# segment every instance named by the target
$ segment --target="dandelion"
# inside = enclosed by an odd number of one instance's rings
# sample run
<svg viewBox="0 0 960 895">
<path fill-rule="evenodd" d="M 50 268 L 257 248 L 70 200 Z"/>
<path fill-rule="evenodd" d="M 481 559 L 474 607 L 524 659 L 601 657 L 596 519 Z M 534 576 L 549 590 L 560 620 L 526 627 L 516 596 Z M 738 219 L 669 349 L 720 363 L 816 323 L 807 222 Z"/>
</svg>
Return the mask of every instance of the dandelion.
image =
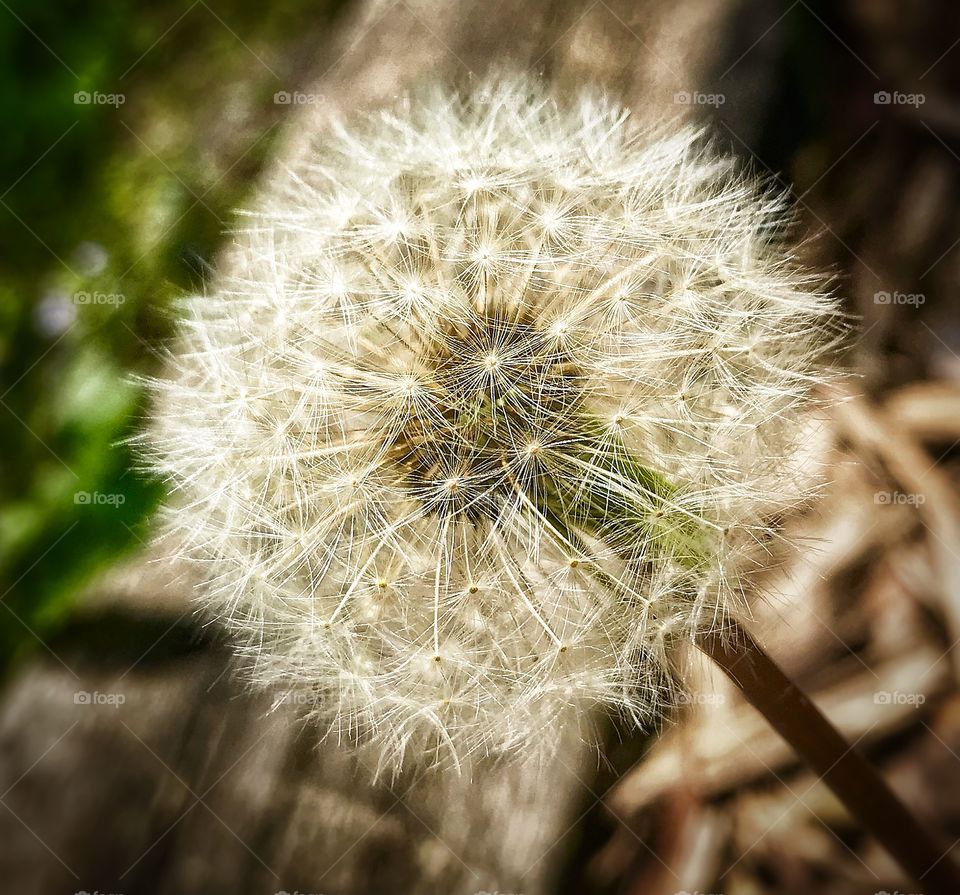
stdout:
<svg viewBox="0 0 960 895">
<path fill-rule="evenodd" d="M 534 755 L 558 743 L 558 725 L 583 721 L 599 706 L 639 725 L 656 718 L 674 683 L 673 648 L 691 642 L 710 655 L 861 820 L 931 893 L 960 891 L 960 871 L 855 749 L 849 746 L 739 625 L 755 571 L 763 571 L 781 534 L 777 519 L 813 492 L 818 480 L 802 450 L 845 329 L 834 299 L 796 262 L 785 235 L 786 207 L 693 132 L 651 133 L 634 128 L 626 112 L 594 91 L 560 104 L 534 82 L 507 76 L 464 96 L 437 91 L 332 128 L 265 192 L 211 293 L 185 301 L 182 328 L 163 377 L 151 382 L 155 406 L 143 442 L 150 466 L 172 486 L 167 518 L 179 552 L 201 572 L 203 609 L 230 633 L 256 684 L 278 686 L 340 736 L 372 742 L 385 767 L 398 768 L 407 753 L 437 763 L 489 754 Z"/>
<path fill-rule="evenodd" d="M 368 115 L 319 137 L 308 158 L 274 182 L 238 239 L 233 258 L 211 294 L 190 299 L 166 377 L 151 384 L 157 401 L 148 439 L 152 464 L 173 486 L 169 521 L 183 553 L 204 572 L 203 605 L 232 634 L 256 681 L 301 693 L 337 734 L 375 740 L 390 764 L 410 750 L 438 759 L 549 746 L 552 725 L 600 705 L 641 725 L 653 718 L 671 686 L 668 652 L 740 609 L 755 560 L 778 536 L 775 519 L 816 484 L 799 451 L 841 330 L 835 303 L 795 261 L 784 239 L 784 206 L 688 130 L 665 135 L 636 130 L 624 111 L 595 92 L 558 104 L 532 82 L 506 78 L 465 97 L 438 91 L 407 102 L 399 111 Z"/>
</svg>

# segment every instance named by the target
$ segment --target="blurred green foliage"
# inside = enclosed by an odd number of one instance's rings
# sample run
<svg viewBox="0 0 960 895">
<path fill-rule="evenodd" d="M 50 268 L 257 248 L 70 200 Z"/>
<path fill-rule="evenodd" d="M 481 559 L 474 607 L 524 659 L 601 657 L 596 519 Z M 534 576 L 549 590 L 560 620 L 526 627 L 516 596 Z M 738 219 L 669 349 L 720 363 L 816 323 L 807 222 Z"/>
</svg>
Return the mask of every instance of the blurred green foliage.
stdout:
<svg viewBox="0 0 960 895">
<path fill-rule="evenodd" d="M 156 348 L 170 331 L 169 303 L 174 296 L 200 289 L 235 208 L 241 206 L 275 140 L 286 107 L 273 102 L 277 90 L 295 90 L 317 60 L 312 51 L 337 8 L 332 1 L 283 0 L 254 5 L 238 0 L 168 0 L 144 3 L 131 0 L 38 4 L 11 1 L 0 4 L 0 101 L 7 126 L 1 145 L 0 217 L 4 220 L 0 290 L 0 603 L 0 655 L 4 664 L 38 643 L 69 615 L 79 588 L 96 572 L 142 543 L 163 488 L 139 474 L 123 441 L 137 426 L 145 401 L 130 376 L 156 365 Z"/>
</svg>

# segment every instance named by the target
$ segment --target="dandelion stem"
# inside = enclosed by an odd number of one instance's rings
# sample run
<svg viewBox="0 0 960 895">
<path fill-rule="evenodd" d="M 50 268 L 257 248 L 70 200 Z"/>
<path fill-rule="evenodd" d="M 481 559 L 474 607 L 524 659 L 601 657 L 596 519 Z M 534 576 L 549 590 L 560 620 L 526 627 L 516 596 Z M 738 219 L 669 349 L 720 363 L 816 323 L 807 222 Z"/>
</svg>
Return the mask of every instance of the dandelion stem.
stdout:
<svg viewBox="0 0 960 895">
<path fill-rule="evenodd" d="M 698 640 L 699 648 L 723 670 L 747 699 L 831 789 L 848 810 L 922 888 L 926 895 L 956 895 L 960 890 L 960 870 L 949 854 L 950 849 L 909 810 L 855 745 L 850 745 L 831 723 L 753 638 L 739 625 L 732 623 L 725 630 L 702 634 Z"/>
<path fill-rule="evenodd" d="M 697 646 L 727 674 L 747 699 L 798 754 L 826 783 L 855 818 L 871 833 L 928 895 L 957 895 L 960 891 L 960 869 L 949 855 L 949 850 L 909 810 L 855 745 L 849 743 L 752 637 L 731 618 L 724 627 L 699 634 Z M 617 452 L 618 468 L 608 459 L 595 462 L 595 487 L 578 496 L 588 521 L 599 529 L 614 520 L 618 527 L 649 537 L 652 532 L 656 544 L 684 565 L 695 568 L 708 559 L 709 546 L 704 535 L 709 523 L 693 514 L 672 528 L 650 526 L 651 516 L 675 520 L 680 508 L 672 501 L 679 488 L 623 451 Z M 650 503 L 619 506 L 611 500 L 605 476 L 613 478 L 615 473 L 641 483 Z"/>
</svg>

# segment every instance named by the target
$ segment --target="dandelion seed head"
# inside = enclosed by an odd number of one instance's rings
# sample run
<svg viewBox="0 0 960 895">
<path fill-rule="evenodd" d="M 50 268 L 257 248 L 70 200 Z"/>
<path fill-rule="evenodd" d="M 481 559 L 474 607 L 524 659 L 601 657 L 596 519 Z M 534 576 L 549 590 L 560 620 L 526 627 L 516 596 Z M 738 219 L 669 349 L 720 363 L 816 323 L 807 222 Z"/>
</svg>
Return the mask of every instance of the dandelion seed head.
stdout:
<svg viewBox="0 0 960 895">
<path fill-rule="evenodd" d="M 166 375 L 152 383 L 156 404 L 146 442 L 151 465 L 171 482 L 170 517 L 185 556 L 203 569 L 202 605 L 231 633 L 256 682 L 302 691 L 333 732 L 379 743 L 386 763 L 399 763 L 407 751 L 437 759 L 519 750 L 548 739 L 559 721 L 600 705 L 640 724 L 655 716 L 669 682 L 668 651 L 743 603 L 746 555 L 778 534 L 774 520 L 813 486 L 798 449 L 842 331 L 834 300 L 797 265 L 782 235 L 784 208 L 692 131 L 654 135 L 634 128 L 625 112 L 594 91 L 562 104 L 527 80 L 504 78 L 464 96 L 436 91 L 408 102 L 401 113 L 370 113 L 320 136 L 309 155 L 266 190 L 211 293 L 190 299 Z"/>
</svg>

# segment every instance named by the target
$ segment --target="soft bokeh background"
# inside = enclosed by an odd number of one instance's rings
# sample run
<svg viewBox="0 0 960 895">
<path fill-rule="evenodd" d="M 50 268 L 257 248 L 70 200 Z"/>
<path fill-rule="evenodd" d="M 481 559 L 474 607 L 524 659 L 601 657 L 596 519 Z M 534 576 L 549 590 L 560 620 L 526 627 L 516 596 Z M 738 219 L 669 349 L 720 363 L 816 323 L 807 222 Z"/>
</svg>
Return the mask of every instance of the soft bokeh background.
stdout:
<svg viewBox="0 0 960 895">
<path fill-rule="evenodd" d="M 302 891 L 351 892 L 345 876 L 295 873 L 310 863 L 284 837 L 294 809 L 260 801 L 272 738 L 243 739 L 270 704 L 244 703 L 223 679 L 224 657 L 186 613 L 183 588 L 161 586 L 163 571 L 143 571 L 143 545 L 163 489 L 139 474 L 125 442 L 145 409 L 135 375 L 155 370 L 175 296 L 204 288 L 235 211 L 247 202 L 263 168 L 301 111 L 285 100 L 341 64 L 388 75 L 391 44 L 331 47 L 328 37 L 364 11 L 362 0 L 179 0 L 34 3 L 0 0 L 0 102 L 3 108 L 0 259 L 0 661 L 4 678 L 0 709 L 2 875 L 28 892 L 275 892 L 296 882 Z M 666 81 L 666 89 L 717 97 L 694 110 L 724 145 L 793 188 L 811 262 L 831 269 L 862 334 L 849 359 L 866 400 L 837 415 L 830 452 L 837 484 L 825 504 L 793 525 L 805 549 L 776 589 L 777 609 L 756 619 L 773 652 L 780 656 L 950 842 L 960 835 L 960 714 L 954 648 L 960 633 L 960 526 L 956 482 L 960 396 L 960 10 L 950 2 L 707 0 L 679 4 L 695 23 L 714 10 L 697 83 Z M 585 782 L 556 846 L 535 860 L 556 867 L 549 884 L 530 882 L 522 891 L 618 892 L 875 892 L 909 885 L 764 729 L 715 679 L 705 678 L 705 696 L 635 769 L 637 745 L 611 747 L 611 768 Z M 672 4 L 531 4 L 531 28 L 542 49 L 529 54 L 547 76 L 563 53 L 601 71 L 683 52 L 644 26 Z M 251 760 L 239 806 L 224 795 L 216 810 L 183 816 L 233 768 Z M 70 696 L 96 689 L 125 696 L 124 714 L 94 716 Z M 429 34 L 441 27 L 415 4 L 379 4 L 377 21 L 413 11 L 414 27 Z M 307 774 L 312 749 L 299 743 L 275 779 Z M 423 829 L 409 816 L 380 847 L 383 853 Z M 470 56 L 443 33 L 433 52 Z M 440 846 L 428 838 L 418 843 L 420 858 Z M 477 3 L 451 5 L 483 17 Z M 310 818 L 328 810 L 310 802 Z"/>
<path fill-rule="evenodd" d="M 157 344 L 169 330 L 168 303 L 173 296 L 201 288 L 232 212 L 243 203 L 272 145 L 286 106 L 274 102 L 275 92 L 292 87 L 315 62 L 310 49 L 338 6 L 335 2 L 205 3 L 192 0 L 146 3 L 108 0 L 96 3 L 16 4 L 0 8 L 0 101 L 11 124 L 1 143 L 4 278 L 0 284 L 0 351 L 4 458 L 0 474 L 0 579 L 9 611 L 0 615 L 0 654 L 7 663 L 66 620 L 77 591 L 92 575 L 138 545 L 161 490 L 134 473 L 131 454 L 123 445 L 142 409 L 141 393 L 131 376 L 150 369 Z"/>
</svg>

